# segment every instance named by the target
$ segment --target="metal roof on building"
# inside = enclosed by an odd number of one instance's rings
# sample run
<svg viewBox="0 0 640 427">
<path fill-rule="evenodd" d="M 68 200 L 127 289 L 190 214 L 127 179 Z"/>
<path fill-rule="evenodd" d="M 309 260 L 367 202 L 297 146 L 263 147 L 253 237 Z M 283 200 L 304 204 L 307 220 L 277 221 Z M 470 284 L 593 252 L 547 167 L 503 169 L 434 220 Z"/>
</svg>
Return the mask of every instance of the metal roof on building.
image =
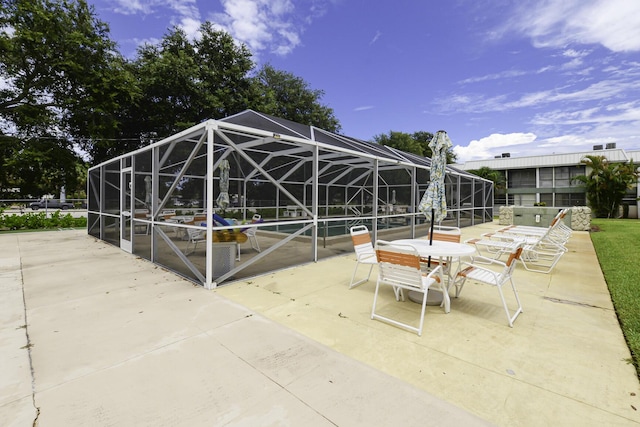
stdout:
<svg viewBox="0 0 640 427">
<path fill-rule="evenodd" d="M 491 159 L 477 160 L 469 161 L 461 165 L 454 165 L 463 170 L 475 170 L 486 167 L 496 170 L 521 169 L 543 167 L 570 166 L 579 164 L 584 157 L 588 155 L 603 155 L 611 162 L 625 162 L 629 161 L 630 157 L 626 151 L 622 149 L 608 149 L 604 150 L 584 151 L 580 152 L 544 155 L 517 157 L 503 157 Z M 636 159 L 640 158 L 640 151 L 636 151 Z"/>
</svg>

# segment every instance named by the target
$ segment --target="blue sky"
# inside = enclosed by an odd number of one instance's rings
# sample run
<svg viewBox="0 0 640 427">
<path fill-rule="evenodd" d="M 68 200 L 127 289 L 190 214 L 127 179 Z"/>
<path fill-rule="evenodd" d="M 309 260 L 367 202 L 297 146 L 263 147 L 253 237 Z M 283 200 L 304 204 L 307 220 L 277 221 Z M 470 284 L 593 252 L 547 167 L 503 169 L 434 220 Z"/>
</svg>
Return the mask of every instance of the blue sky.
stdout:
<svg viewBox="0 0 640 427">
<path fill-rule="evenodd" d="M 90 0 L 99 18 L 110 25 L 112 38 L 118 42 L 121 53 L 131 57 L 142 42 L 156 43 L 171 26 L 178 25 L 194 38 L 201 22 L 210 20 L 250 48 L 258 65 L 267 63 L 304 79 L 312 88 L 325 91 L 322 103 L 334 109 L 344 134 L 367 140 L 381 133 L 447 130 L 460 161 L 489 158 L 508 151 L 512 157 L 589 150 L 596 144 L 616 143 L 619 148 L 640 149 L 640 0 L 453 0 L 431 1 L 405 0 L 386 1 L 374 0 Z"/>
</svg>

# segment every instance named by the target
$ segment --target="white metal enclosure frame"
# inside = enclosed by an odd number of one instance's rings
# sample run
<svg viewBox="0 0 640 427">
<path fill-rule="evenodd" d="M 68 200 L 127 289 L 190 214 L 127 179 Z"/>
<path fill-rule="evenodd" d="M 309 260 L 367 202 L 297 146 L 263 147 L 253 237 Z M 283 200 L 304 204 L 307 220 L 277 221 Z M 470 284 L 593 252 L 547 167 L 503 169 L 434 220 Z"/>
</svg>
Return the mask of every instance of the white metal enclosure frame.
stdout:
<svg viewBox="0 0 640 427">
<path fill-rule="evenodd" d="M 90 168 L 88 180 L 88 234 L 120 246 L 121 191 L 131 191 L 136 216 L 131 226 L 150 231 L 146 234 L 133 234 L 132 252 L 172 270 L 210 289 L 229 279 L 258 274 L 300 263 L 301 259 L 277 254 L 296 243 L 295 254 L 305 254 L 303 262 L 316 261 L 334 249 L 333 253 L 344 252 L 339 235 L 348 236 L 348 227 L 361 223 L 368 223 L 376 239 L 379 232 L 393 230 L 408 238 L 415 237 L 422 221 L 415 208 L 428 183 L 430 160 L 423 157 L 248 110 L 222 120 L 210 120 L 146 147 Z M 465 226 L 493 220 L 493 183 L 449 166 L 446 179 L 447 202 L 449 207 L 448 225 Z M 251 251 L 239 261 L 221 270 L 214 269 L 221 257 L 220 247 L 213 238 L 207 239 L 204 254 L 184 255 L 182 237 L 186 228 L 204 229 L 208 236 L 234 235 L 250 227 L 256 228 L 259 236 L 268 236 L 269 242 L 259 254 Z M 218 167 L 223 160 L 229 161 L 229 193 L 233 195 L 232 206 L 223 210 L 214 205 L 218 190 Z M 120 170 L 131 168 L 131 181 L 128 185 L 120 183 Z M 221 225 L 213 220 L 220 217 L 232 217 L 239 222 L 235 225 Z M 180 218 L 194 216 L 193 222 L 169 221 L 174 214 Z M 249 222 L 256 212 L 267 221 L 253 224 Z M 200 213 L 203 220 L 195 220 Z"/>
</svg>

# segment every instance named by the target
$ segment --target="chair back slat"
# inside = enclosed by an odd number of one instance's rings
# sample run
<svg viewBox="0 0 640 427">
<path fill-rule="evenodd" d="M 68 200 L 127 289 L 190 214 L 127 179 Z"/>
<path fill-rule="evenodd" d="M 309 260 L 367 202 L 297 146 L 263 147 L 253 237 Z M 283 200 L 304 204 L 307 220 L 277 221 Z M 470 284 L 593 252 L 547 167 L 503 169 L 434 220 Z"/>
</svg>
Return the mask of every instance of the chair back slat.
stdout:
<svg viewBox="0 0 640 427">
<path fill-rule="evenodd" d="M 368 232 L 366 233 L 352 234 L 352 239 L 354 247 L 355 246 L 357 246 L 365 244 L 371 244 L 371 239 L 369 234 Z"/>
<path fill-rule="evenodd" d="M 377 258 L 380 263 L 384 262 L 391 263 L 413 268 L 420 270 L 420 258 L 419 256 L 403 253 L 392 251 L 380 250 L 376 250 Z"/>
<path fill-rule="evenodd" d="M 350 232 L 355 252 L 358 258 L 371 257 L 375 256 L 375 251 L 371 239 L 368 228 L 365 226 L 355 226 L 351 228 Z"/>
<path fill-rule="evenodd" d="M 429 277 L 436 282 L 441 282 L 441 266 L 436 266 L 428 275 L 422 269 L 421 259 L 419 254 L 416 249 L 409 245 L 397 245 L 381 240 L 377 240 L 375 251 L 379 267 L 379 276 L 381 280 L 387 283 L 392 283 L 403 288 L 420 290 L 424 289 L 425 283 L 424 278 Z"/>
<path fill-rule="evenodd" d="M 427 233 L 427 239 L 431 239 L 431 236 L 433 236 L 433 240 L 439 241 L 459 243 L 461 240 L 461 232 L 460 228 L 456 227 L 445 226 L 439 225 L 434 225 L 433 230 L 430 228 Z"/>
<path fill-rule="evenodd" d="M 460 234 L 453 233 L 449 233 L 434 231 L 433 234 L 433 240 L 449 242 L 459 243 L 461 238 Z M 430 238 L 430 234 L 428 234 L 428 238 Z"/>
</svg>

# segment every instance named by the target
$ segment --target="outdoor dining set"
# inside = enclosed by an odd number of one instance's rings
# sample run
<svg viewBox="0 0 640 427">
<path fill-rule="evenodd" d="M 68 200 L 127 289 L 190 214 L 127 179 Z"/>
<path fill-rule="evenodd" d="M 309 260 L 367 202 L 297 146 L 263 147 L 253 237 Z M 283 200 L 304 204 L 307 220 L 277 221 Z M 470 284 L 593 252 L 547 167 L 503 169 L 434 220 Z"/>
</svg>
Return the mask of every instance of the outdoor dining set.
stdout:
<svg viewBox="0 0 640 427">
<path fill-rule="evenodd" d="M 376 266 L 378 271 L 372 306 L 371 317 L 417 333 L 422 334 L 427 300 L 442 296 L 440 305 L 447 314 L 451 310 L 450 289 L 455 288 L 455 298 L 459 297 L 467 282 L 476 282 L 495 287 L 510 328 L 523 310 L 514 280 L 514 272 L 519 261 L 526 270 L 543 274 L 550 273 L 567 250 L 565 246 L 573 231 L 563 222 L 568 210 L 560 210 L 548 228 L 523 226 L 507 226 L 495 232 L 461 242 L 461 231 L 458 227 L 432 226 L 425 238 L 372 242 L 369 231 L 365 225 L 352 226 L 350 230 L 356 256 L 356 265 L 349 285 L 350 289 L 368 282 Z M 380 313 L 381 300 L 392 295 L 398 302 L 405 301 L 405 295 L 411 301 L 421 304 L 420 318 L 417 326 Z M 516 306 L 510 309 L 503 293 L 503 287 L 511 288 L 515 297 L 509 303 Z M 358 279 L 358 270 L 361 265 L 369 268 L 366 276 Z M 382 292 L 385 286 L 392 288 L 393 293 Z"/>
</svg>

